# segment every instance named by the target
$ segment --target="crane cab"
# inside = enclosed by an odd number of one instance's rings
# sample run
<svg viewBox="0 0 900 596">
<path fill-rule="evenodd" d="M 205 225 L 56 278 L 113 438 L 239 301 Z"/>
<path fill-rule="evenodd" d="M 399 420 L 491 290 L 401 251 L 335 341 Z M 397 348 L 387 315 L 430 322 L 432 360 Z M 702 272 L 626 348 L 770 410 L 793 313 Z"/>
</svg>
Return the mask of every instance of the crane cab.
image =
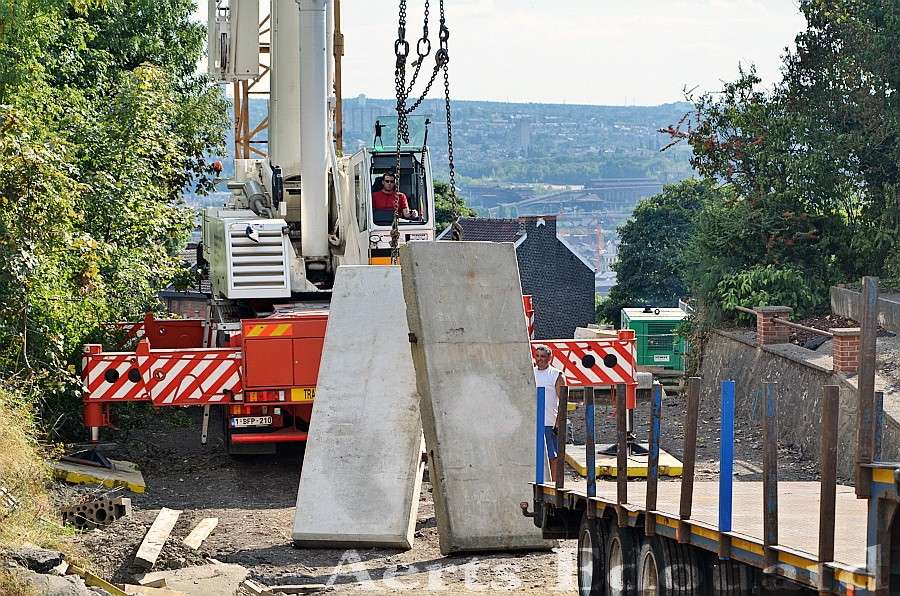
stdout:
<svg viewBox="0 0 900 596">
<path fill-rule="evenodd" d="M 350 193 L 354 203 L 360 239 L 360 245 L 368 255 L 368 264 L 390 264 L 393 209 L 377 209 L 373 202 L 373 193 L 381 190 L 382 177 L 385 172 L 394 172 L 397 166 L 398 152 L 396 145 L 388 145 L 392 140 L 396 143 L 396 128 L 391 132 L 388 125 L 382 126 L 384 143 L 378 135 L 371 145 L 360 150 L 349 159 Z M 418 217 L 406 219 L 400 216 L 398 223 L 401 244 L 412 241 L 430 241 L 435 239 L 435 201 L 429 150 L 425 145 L 424 122 L 410 117 L 410 145 L 401 145 L 399 153 L 399 172 L 397 190 L 406 196 L 409 209 L 418 212 Z M 391 121 L 387 117 L 378 121 Z"/>
</svg>

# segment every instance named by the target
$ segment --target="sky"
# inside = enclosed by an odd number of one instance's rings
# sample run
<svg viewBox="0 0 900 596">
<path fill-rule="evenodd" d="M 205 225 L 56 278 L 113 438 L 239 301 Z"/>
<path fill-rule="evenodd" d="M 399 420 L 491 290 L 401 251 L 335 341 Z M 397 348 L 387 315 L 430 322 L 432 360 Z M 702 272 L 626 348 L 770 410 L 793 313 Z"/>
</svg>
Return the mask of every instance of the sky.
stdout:
<svg viewBox="0 0 900 596">
<path fill-rule="evenodd" d="M 805 23 L 795 0 L 445 0 L 449 40 L 451 93 L 454 99 L 611 105 L 655 105 L 684 99 L 684 88 L 712 92 L 736 77 L 739 64 L 755 64 L 765 84 L 779 80 L 781 57 Z M 342 24 L 346 48 L 343 64 L 343 95 L 385 98 L 394 96 L 393 65 L 393 42 L 396 37 L 398 0 L 342 0 Z M 407 38 L 420 36 L 424 0 L 408 0 Z M 438 0 L 431 0 L 431 31 L 436 43 Z M 438 84 L 429 96 L 438 98 L 443 90 Z M 205 1 L 195 15 L 205 20 Z"/>
</svg>

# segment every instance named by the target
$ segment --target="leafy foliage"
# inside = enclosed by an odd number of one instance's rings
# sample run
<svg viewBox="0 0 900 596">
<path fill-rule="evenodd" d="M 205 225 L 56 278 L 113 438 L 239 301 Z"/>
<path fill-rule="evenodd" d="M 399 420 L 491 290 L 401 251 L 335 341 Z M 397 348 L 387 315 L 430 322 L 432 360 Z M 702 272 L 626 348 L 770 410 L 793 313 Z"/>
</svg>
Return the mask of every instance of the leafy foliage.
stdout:
<svg viewBox="0 0 900 596">
<path fill-rule="evenodd" d="M 731 197 L 705 202 L 696 219 L 694 236 L 687 251 L 691 264 L 686 278 L 707 317 L 720 316 L 723 290 L 734 300 L 781 301 L 801 312 L 825 305 L 828 284 L 869 275 L 896 275 L 900 262 L 900 58 L 895 50 L 900 40 L 900 3 L 877 0 L 801 0 L 800 8 L 807 20 L 807 28 L 796 37 L 797 49 L 784 55 L 783 79 L 770 90 L 763 90 L 754 69 L 741 70 L 737 79 L 725 85 L 721 92 L 693 98 L 695 110 L 689 131 L 674 126 L 666 130 L 677 140 L 686 139 L 693 151 L 692 165 L 703 178 L 723 182 L 733 190 Z"/>
<path fill-rule="evenodd" d="M 640 202 L 629 221 L 619 228 L 620 242 L 618 260 L 612 267 L 617 273 L 617 283 L 612 289 L 607 300 L 597 306 L 598 318 L 619 325 L 621 308 L 646 305 L 661 306 L 676 306 L 678 299 L 690 293 L 687 283 L 685 252 L 694 233 L 695 218 L 704 203 L 726 196 L 728 191 L 709 182 L 689 179 L 680 183 L 665 186 L 661 193 Z"/>
<path fill-rule="evenodd" d="M 466 205 L 463 198 L 457 194 L 455 198 L 452 194 L 448 183 L 441 181 L 434 181 L 435 207 L 436 214 L 435 217 L 436 229 L 439 234 L 443 230 L 455 220 L 457 216 L 462 217 L 476 217 L 476 212 Z"/>
<path fill-rule="evenodd" d="M 736 306 L 751 308 L 762 305 L 791 305 L 797 310 L 796 314 L 803 316 L 818 302 L 802 272 L 792 267 L 776 267 L 768 264 L 767 266 L 756 266 L 738 273 L 726 275 L 717 285 L 717 294 L 725 311 L 734 311 Z"/>
<path fill-rule="evenodd" d="M 74 2 L 59 0 L 28 0 L 0 14 L 0 382 L 12 381 L 40 400 L 46 426 L 76 428 L 78 408 L 76 366 L 82 342 L 98 337 L 100 321 L 133 318 L 156 305 L 156 293 L 178 272 L 178 253 L 193 226 L 193 216 L 180 199 L 183 190 L 194 185 L 202 192 L 210 187 L 213 171 L 204 156 L 221 147 L 226 123 L 226 103 L 218 90 L 193 74 L 203 46 L 203 26 L 189 22 L 193 4 L 186 0 L 114 0 Z"/>
</svg>

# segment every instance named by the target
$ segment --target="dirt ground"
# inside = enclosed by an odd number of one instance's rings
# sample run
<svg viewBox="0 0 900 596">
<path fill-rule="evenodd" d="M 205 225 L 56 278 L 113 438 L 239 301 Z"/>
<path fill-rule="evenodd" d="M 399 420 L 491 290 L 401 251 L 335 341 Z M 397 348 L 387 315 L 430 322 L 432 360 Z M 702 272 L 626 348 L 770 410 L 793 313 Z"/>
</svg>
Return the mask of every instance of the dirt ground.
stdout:
<svg viewBox="0 0 900 596">
<path fill-rule="evenodd" d="M 74 539 L 92 557 L 98 571 L 115 582 L 129 582 L 138 571 L 130 566 L 135 550 L 161 507 L 184 510 L 154 569 L 171 569 L 206 563 L 207 557 L 248 567 L 251 577 L 267 585 L 318 583 L 332 584 L 332 593 L 358 593 L 362 588 L 392 593 L 442 592 L 446 593 L 487 592 L 519 593 L 576 592 L 575 541 L 563 541 L 551 552 L 489 554 L 444 558 L 440 553 L 430 483 L 423 483 L 414 548 L 408 551 L 372 548 L 351 550 L 300 549 L 292 547 L 291 532 L 302 450 L 296 448 L 273 456 L 229 457 L 225 452 L 220 423 L 214 413 L 207 446 L 199 443 L 199 411 L 153 413 L 136 430 L 112 433 L 117 446 L 107 454 L 139 463 L 148 487 L 144 495 L 131 495 L 136 512 L 104 529 L 82 533 Z M 735 431 L 736 481 L 761 480 L 761 430 L 739 422 Z M 699 481 L 718 477 L 719 418 L 703 415 L 701 406 L 696 477 Z M 662 448 L 679 457 L 682 450 L 685 397 L 673 394 L 664 398 Z M 785 480 L 816 480 L 816 465 L 790 444 L 779 447 L 780 477 Z M 219 517 L 219 526 L 197 552 L 189 549 L 179 542 L 203 517 Z M 599 400 L 596 425 L 599 442 L 614 442 L 614 411 L 607 398 Z M 639 440 L 646 440 L 650 405 L 641 400 L 634 416 Z M 583 437 L 583 408 L 570 415 L 575 436 Z M 59 496 L 64 501 L 83 489 L 66 489 Z"/>
<path fill-rule="evenodd" d="M 273 456 L 231 458 L 225 454 L 220 426 L 214 414 L 208 446 L 199 444 L 199 418 L 195 426 L 172 425 L 172 417 L 164 414 L 150 417 L 142 429 L 111 436 L 120 447 L 108 454 L 139 463 L 148 486 L 145 495 L 131 495 L 135 512 L 105 528 L 81 534 L 74 540 L 89 553 L 102 576 L 117 582 L 131 581 L 137 570 L 129 567 L 138 546 L 161 506 L 184 511 L 153 570 L 178 568 L 207 562 L 207 557 L 248 567 L 251 577 L 267 585 L 319 583 L 334 584 L 329 593 L 358 593 L 362 590 L 407 594 L 424 592 L 467 593 L 474 590 L 484 593 L 575 593 L 575 541 L 563 541 L 551 552 L 484 554 L 475 556 L 445 557 L 440 554 L 430 483 L 423 484 L 413 549 L 406 551 L 375 548 L 351 550 L 299 549 L 292 547 L 291 532 L 302 451 L 296 450 Z M 180 542 L 203 517 L 219 517 L 219 525 L 198 551 L 191 551 Z M 64 490 L 60 498 L 71 498 L 79 489 Z"/>
</svg>

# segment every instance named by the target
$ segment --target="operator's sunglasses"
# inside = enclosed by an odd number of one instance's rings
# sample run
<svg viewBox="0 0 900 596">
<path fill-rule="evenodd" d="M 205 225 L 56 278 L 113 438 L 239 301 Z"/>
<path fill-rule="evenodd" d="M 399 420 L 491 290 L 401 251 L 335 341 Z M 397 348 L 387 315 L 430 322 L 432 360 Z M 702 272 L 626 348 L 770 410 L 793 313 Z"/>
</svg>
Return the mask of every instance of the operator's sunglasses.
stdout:
<svg viewBox="0 0 900 596">
<path fill-rule="evenodd" d="M 383 183 L 386 184 L 394 184 L 395 182 L 395 180 L 383 180 Z"/>
</svg>

